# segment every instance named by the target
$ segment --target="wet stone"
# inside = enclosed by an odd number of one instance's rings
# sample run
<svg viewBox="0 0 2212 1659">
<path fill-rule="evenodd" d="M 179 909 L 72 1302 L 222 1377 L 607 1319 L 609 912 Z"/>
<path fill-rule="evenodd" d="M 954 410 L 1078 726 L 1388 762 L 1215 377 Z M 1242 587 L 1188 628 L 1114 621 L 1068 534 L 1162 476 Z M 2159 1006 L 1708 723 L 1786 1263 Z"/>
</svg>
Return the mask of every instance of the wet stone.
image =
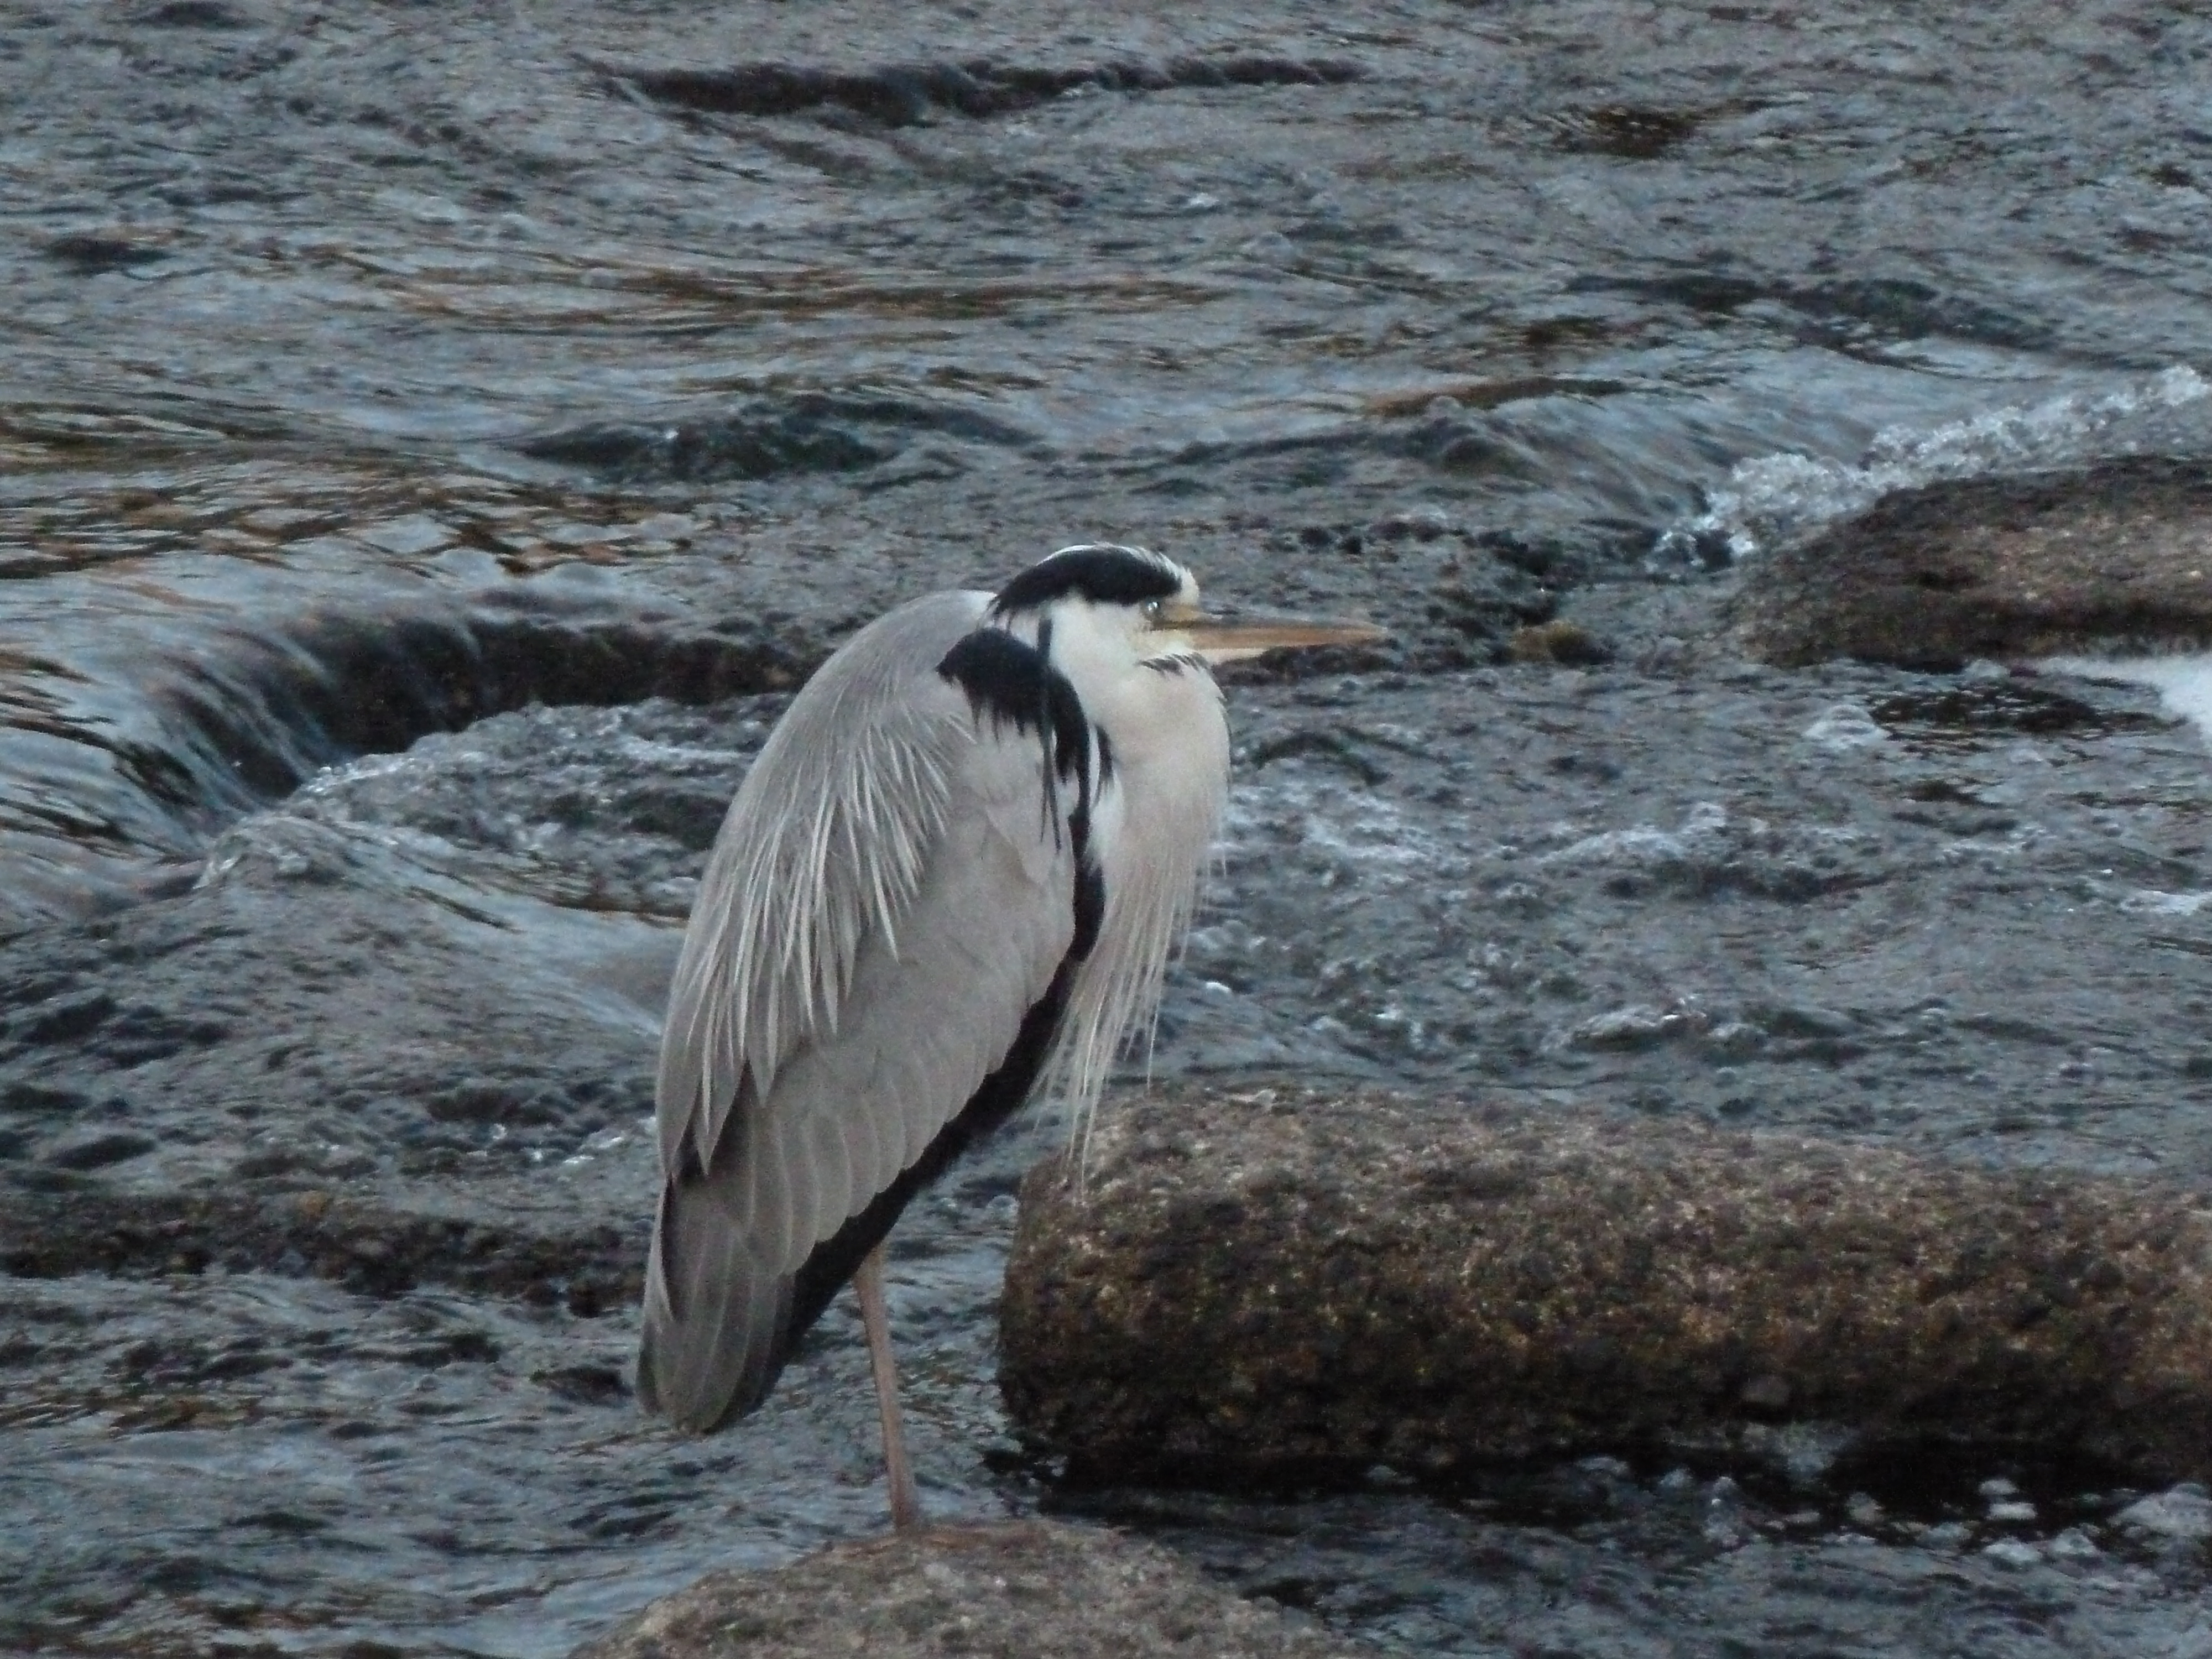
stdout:
<svg viewBox="0 0 2212 1659">
<path fill-rule="evenodd" d="M 82 1110 L 94 1103 L 90 1097 L 80 1090 L 18 1077 L 0 1086 L 0 1109 L 28 1114 L 70 1113 Z"/>
<path fill-rule="evenodd" d="M 1430 1477 L 1490 1461 L 1646 1447 L 1745 1450 L 1746 1431 L 1777 1414 L 1844 1427 L 1860 1449 L 1938 1446 L 2095 1457 L 2152 1479 L 2203 1474 L 2212 1450 L 2212 1312 L 2206 1277 L 2212 1220 L 2189 1194 L 2138 1185 L 1925 1161 L 1861 1145 L 1721 1133 L 1618 1116 L 1288 1086 L 1205 1093 L 1186 1089 L 1104 1116 L 1079 1174 L 1055 1159 L 1029 1178 L 1002 1312 L 1001 1388 L 1027 1443 L 1095 1477 L 1249 1478 L 1297 1470 L 1358 1472 L 1376 1462 Z"/>
<path fill-rule="evenodd" d="M 627 78 L 647 96 L 675 106 L 725 114 L 777 116 L 831 110 L 890 127 L 916 125 L 935 113 L 981 118 L 1007 114 L 1070 93 L 1096 90 L 1139 93 L 1187 88 L 1320 86 L 1359 79 L 1358 64 L 1336 59 L 1293 60 L 1260 57 L 1183 58 L 1162 64 L 1128 59 L 1093 65 L 1056 68 L 1005 64 L 981 58 L 960 63 L 914 63 L 844 72 L 780 64 L 743 64 L 722 70 L 643 70 L 629 72 Z"/>
<path fill-rule="evenodd" d="M 142 12 L 137 21 L 147 26 L 160 28 L 191 28 L 220 30 L 239 30 L 254 27 L 256 20 L 246 13 L 220 0 L 162 0 Z"/>
<path fill-rule="evenodd" d="M 941 1526 L 911 1534 L 837 1546 L 774 1572 L 720 1571 L 650 1607 L 625 1626 L 576 1650 L 573 1659 L 799 1659 L 847 1651 L 896 1659 L 959 1653 L 1054 1656 L 1054 1659 L 1117 1659 L 1137 1654 L 1202 1659 L 1320 1659 L 1370 1652 L 1280 1610 L 1259 1607 L 1213 1584 L 1164 1550 L 1104 1530 L 1036 1520 L 985 1526 Z"/>
<path fill-rule="evenodd" d="M 1565 666 L 1597 666 L 1612 661 L 1616 653 L 1608 642 L 1578 624 L 1557 620 L 1517 629 L 1508 641 L 1507 654 L 1512 661 L 1526 663 L 1552 663 Z"/>
<path fill-rule="evenodd" d="M 2200 462 L 2126 457 L 2069 471 L 1944 482 L 1896 491 L 1857 516 L 1753 562 L 1734 614 L 1735 636 L 1761 659 L 1799 665 L 1842 657 L 1923 669 L 1956 670 L 1972 660 L 2203 644 L 2212 639 L 2212 473 Z"/>
<path fill-rule="evenodd" d="M 129 270 L 158 263 L 168 257 L 167 250 L 135 241 L 119 235 L 84 233 L 57 237 L 45 246 L 46 256 L 75 273 L 88 276 Z"/>
<path fill-rule="evenodd" d="M 155 1150 L 159 1143 L 150 1135 L 130 1130 L 118 1129 L 69 1135 L 49 1147 L 45 1153 L 45 1162 L 56 1168 L 81 1171 L 101 1169 L 144 1156 Z"/>
</svg>

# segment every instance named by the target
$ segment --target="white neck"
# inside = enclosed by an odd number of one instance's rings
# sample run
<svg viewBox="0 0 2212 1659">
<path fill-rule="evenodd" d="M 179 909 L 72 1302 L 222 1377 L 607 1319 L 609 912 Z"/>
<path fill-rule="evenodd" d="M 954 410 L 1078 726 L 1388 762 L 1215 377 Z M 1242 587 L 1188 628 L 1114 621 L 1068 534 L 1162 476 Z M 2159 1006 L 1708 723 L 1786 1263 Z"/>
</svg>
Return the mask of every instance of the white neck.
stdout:
<svg viewBox="0 0 2212 1659">
<path fill-rule="evenodd" d="M 1187 927 L 1225 809 L 1231 744 L 1218 688 L 1202 662 L 1193 658 L 1152 665 L 1139 659 L 1126 614 L 1113 607 L 1056 606 L 1047 647 L 1050 663 L 1067 678 L 1110 750 L 1114 771 L 1099 794 L 1092 826 L 1107 896 L 1099 939 L 1075 982 L 1063 1029 L 1055 1081 L 1080 1124 L 1095 1103 L 1127 1033 L 1140 1025 L 1148 1037 L 1164 963 Z"/>
</svg>

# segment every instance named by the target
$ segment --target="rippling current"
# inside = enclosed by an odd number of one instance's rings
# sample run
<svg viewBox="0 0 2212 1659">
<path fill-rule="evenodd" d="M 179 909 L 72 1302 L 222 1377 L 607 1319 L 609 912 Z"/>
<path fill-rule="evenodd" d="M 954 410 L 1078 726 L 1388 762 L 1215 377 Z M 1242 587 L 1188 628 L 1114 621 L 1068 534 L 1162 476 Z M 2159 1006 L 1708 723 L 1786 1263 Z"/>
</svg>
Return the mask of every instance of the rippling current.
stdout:
<svg viewBox="0 0 2212 1659">
<path fill-rule="evenodd" d="M 1936 1066 L 1918 1003 L 1850 1069 L 1699 1072 L 1575 1048 L 1591 1011 L 1698 993 L 1709 922 L 1686 910 L 1654 944 L 1554 863 L 1508 884 L 1499 843 L 1565 854 L 1608 831 L 1735 835 L 1702 768 L 1795 741 L 1825 704 L 1921 695 L 1852 669 L 1679 695 L 1500 665 L 1514 629 L 1567 608 L 1649 657 L 1739 561 L 1898 484 L 2141 450 L 2203 455 L 2212 435 L 2212 129 L 2203 112 L 2212 25 L 2184 6 L 1718 5 L 836 6 L 0 2 L 0 1204 L 41 1218 L 0 1286 L 0 1644 L 38 1652 L 553 1653 L 714 1565 L 775 1562 L 883 1519 L 858 1321 L 841 1302 L 757 1419 L 696 1443 L 640 1421 L 627 1392 L 659 985 L 720 807 L 790 688 L 856 622 L 928 586 L 986 583 L 1066 540 L 1146 541 L 1239 601 L 1370 613 L 1398 635 L 1384 670 L 1237 687 L 1238 781 L 1220 891 L 1170 989 L 1155 1066 L 1173 1073 L 1275 1067 L 1407 1083 L 1574 1094 L 2093 1167 L 2212 1176 L 2201 1129 L 2140 1106 L 2146 1083 L 2083 1038 L 2092 1110 L 2041 1115 L 2052 1062 L 1957 1018 Z M 943 1515 L 1093 1514 L 1162 1536 L 1242 1589 L 1419 1653 L 2212 1653 L 2197 1536 L 2095 1472 L 2006 1466 L 1883 1472 L 1814 1441 L 1736 1471 L 1601 1458 L 1421 1493 L 1382 1471 L 1355 1493 L 1076 1492 L 1023 1459 L 997 1407 L 992 1316 L 1019 1173 L 1049 1139 L 1014 1137 L 919 1204 L 898 1234 L 892 1299 L 927 1501 Z M 2123 751 L 2014 734 L 1970 754 L 1906 731 L 1884 759 L 1802 745 L 1766 811 L 1827 790 L 1870 890 L 1936 850 L 1850 816 L 1860 767 L 1960 768 L 2039 823 L 2115 812 L 2170 842 L 2211 803 L 2196 740 L 2112 693 Z M 1985 898 L 1954 1000 L 2049 948 L 2010 924 L 2037 844 L 1998 828 L 1959 879 Z M 2197 957 L 2191 852 L 2066 871 Z M 2020 1018 L 2070 1030 L 2066 995 L 2007 993 Z M 2178 1012 L 2156 1074 L 2203 1078 Z M 1628 800 L 1606 745 L 1652 735 Z M 1820 995 L 1821 975 L 1765 963 L 1784 997 Z M 1505 892 L 1565 921 L 1513 933 Z M 366 1243 L 320 1224 L 360 1202 Z"/>
</svg>

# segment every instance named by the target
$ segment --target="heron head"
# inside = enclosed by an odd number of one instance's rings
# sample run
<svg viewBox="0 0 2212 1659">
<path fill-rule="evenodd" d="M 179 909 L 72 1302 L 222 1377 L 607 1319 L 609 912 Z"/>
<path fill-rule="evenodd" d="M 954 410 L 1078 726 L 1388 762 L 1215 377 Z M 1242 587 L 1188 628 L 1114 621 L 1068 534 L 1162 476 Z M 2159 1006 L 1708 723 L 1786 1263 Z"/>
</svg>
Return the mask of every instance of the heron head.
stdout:
<svg viewBox="0 0 2212 1659">
<path fill-rule="evenodd" d="M 1254 657 L 1278 649 L 1378 643 L 1388 637 L 1384 630 L 1365 623 L 1236 615 L 1205 608 L 1194 575 L 1172 559 L 1147 549 L 1113 544 L 1084 544 L 1061 549 L 1024 570 L 999 591 L 990 607 L 993 618 L 1005 623 L 1030 623 L 1041 636 L 1064 640 L 1066 624 L 1111 650 L 1126 646 L 1132 664 L 1222 663 Z"/>
</svg>

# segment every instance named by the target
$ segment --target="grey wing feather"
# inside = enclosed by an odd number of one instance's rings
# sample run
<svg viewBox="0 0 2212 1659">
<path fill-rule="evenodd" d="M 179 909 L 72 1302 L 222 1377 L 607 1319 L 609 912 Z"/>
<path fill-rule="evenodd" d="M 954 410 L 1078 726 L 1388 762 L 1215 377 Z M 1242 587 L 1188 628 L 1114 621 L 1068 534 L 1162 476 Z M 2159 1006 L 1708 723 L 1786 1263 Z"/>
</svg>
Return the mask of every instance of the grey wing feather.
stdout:
<svg viewBox="0 0 2212 1659">
<path fill-rule="evenodd" d="M 871 929 L 895 938 L 898 915 L 911 900 L 927 847 L 943 822 L 951 785 L 949 769 L 961 738 L 957 698 L 914 695 L 981 610 L 976 596 L 944 593 L 899 609 L 860 631 L 807 684 L 776 728 L 732 801 L 704 873 L 672 984 L 657 1085 L 663 1168 L 676 1169 L 684 1138 L 704 1164 L 738 1094 L 741 1066 L 761 1091 L 769 1087 L 786 1053 L 821 1029 L 833 1030 L 859 944 Z"/>
<path fill-rule="evenodd" d="M 810 1255 L 914 1163 L 1006 1054 L 1029 1009 L 1043 997 L 1073 939 L 1073 858 L 1038 800 L 1043 775 L 1036 739 L 982 722 L 935 665 L 980 615 L 981 596 L 945 594 L 893 613 L 854 639 L 796 699 L 735 799 L 707 869 L 672 991 L 659 1079 L 659 1125 L 665 1188 L 648 1271 L 641 1397 L 686 1425 L 707 1429 L 757 1402 L 782 1361 L 793 1278 Z"/>
</svg>

